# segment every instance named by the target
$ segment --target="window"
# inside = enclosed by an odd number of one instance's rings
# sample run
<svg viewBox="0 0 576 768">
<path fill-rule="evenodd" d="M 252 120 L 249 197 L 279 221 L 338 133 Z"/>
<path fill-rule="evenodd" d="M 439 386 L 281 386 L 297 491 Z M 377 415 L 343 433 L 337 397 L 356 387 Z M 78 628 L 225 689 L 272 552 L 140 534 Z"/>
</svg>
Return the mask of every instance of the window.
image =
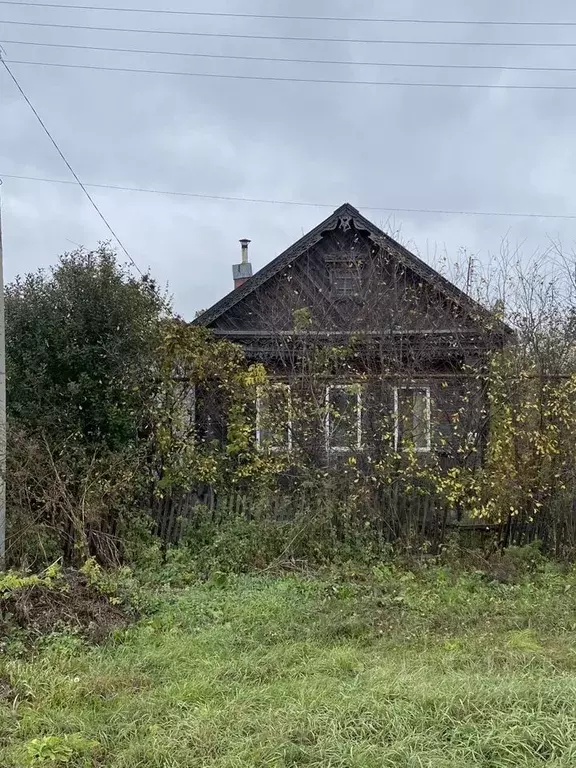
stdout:
<svg viewBox="0 0 576 768">
<path fill-rule="evenodd" d="M 332 385 L 327 387 L 326 394 L 326 421 L 325 432 L 327 451 L 344 452 L 361 449 L 362 441 L 362 409 L 361 390 L 358 385 Z"/>
<path fill-rule="evenodd" d="M 275 383 L 265 390 L 259 389 L 256 404 L 256 442 L 259 450 L 273 452 L 290 451 L 292 447 L 292 427 L 291 394 L 290 385 L 283 383 Z"/>
<path fill-rule="evenodd" d="M 394 389 L 395 433 L 395 445 L 396 451 L 403 446 L 410 445 L 418 452 L 429 452 L 431 448 L 431 405 L 429 388 L 420 388 L 403 387 Z"/>
<path fill-rule="evenodd" d="M 333 266 L 330 273 L 332 290 L 335 296 L 339 297 L 354 296 L 358 295 L 360 288 L 360 277 L 358 268 L 356 264 L 344 264 Z"/>
</svg>

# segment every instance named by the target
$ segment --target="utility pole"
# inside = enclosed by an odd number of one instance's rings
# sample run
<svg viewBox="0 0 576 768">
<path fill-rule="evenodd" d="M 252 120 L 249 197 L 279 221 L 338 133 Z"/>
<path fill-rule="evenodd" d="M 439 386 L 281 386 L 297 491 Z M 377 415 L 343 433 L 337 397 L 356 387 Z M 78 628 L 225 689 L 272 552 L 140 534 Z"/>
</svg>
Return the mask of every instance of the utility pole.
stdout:
<svg viewBox="0 0 576 768">
<path fill-rule="evenodd" d="M 6 464 L 7 442 L 6 417 L 6 365 L 5 342 L 5 319 L 4 296 L 3 261 L 2 234 L 2 208 L 0 195 L 0 572 L 6 568 Z M 2 182 L 0 178 L 0 187 Z"/>
</svg>

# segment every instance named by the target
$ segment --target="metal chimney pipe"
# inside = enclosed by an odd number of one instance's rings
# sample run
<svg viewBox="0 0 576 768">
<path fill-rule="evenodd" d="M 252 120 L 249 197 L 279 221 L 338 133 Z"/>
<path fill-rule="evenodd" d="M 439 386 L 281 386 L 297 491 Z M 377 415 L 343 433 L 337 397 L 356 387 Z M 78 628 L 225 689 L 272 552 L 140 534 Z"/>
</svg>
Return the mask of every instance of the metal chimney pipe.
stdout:
<svg viewBox="0 0 576 768">
<path fill-rule="evenodd" d="M 248 247 L 251 242 L 251 240 L 247 239 L 241 239 L 239 242 L 241 243 L 242 255 L 242 263 L 244 264 L 248 263 Z"/>
<path fill-rule="evenodd" d="M 252 277 L 252 266 L 248 260 L 248 247 L 251 241 L 248 239 L 241 239 L 240 241 L 242 249 L 242 258 L 240 264 L 233 265 L 234 288 L 238 288 L 246 282 L 246 280 Z"/>
</svg>

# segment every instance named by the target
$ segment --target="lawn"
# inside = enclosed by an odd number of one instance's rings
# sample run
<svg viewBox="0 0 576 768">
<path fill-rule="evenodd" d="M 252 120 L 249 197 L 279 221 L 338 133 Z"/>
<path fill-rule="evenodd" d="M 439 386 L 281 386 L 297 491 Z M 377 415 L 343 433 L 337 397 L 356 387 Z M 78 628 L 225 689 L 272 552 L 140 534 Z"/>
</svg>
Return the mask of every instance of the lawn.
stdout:
<svg viewBox="0 0 576 768">
<path fill-rule="evenodd" d="M 360 768 L 550 766 L 576 766 L 576 572 L 561 573 L 549 567 L 513 586 L 489 581 L 479 574 L 457 575 L 439 568 L 413 574 L 382 567 L 362 579 L 340 576 L 221 577 L 176 590 L 162 589 L 155 611 L 101 645 L 90 647 L 63 632 L 45 640 L 34 655 L 7 653 L 0 666 L 0 766 L 104 766 L 108 768 L 229 768 L 311 766 Z"/>
</svg>

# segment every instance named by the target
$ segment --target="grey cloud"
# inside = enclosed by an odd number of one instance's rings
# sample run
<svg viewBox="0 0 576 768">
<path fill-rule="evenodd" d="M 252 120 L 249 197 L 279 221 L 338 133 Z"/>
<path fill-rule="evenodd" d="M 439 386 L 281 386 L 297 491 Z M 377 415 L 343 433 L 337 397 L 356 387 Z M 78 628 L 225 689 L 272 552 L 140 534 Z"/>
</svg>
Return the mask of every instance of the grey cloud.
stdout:
<svg viewBox="0 0 576 768">
<path fill-rule="evenodd" d="M 573 93 L 491 90 L 388 88 L 167 77 L 14 66 L 15 73 L 81 177 L 86 181 L 223 195 L 355 204 L 365 206 L 571 213 L 576 210 L 574 188 L 576 107 Z M 189 318 L 229 289 L 240 236 L 251 237 L 254 266 L 262 266 L 328 213 L 327 209 L 252 204 L 93 190 L 94 197 L 138 263 L 171 287 L 177 309 Z M 0 25 L 0 38 L 171 50 L 327 59 L 570 66 L 574 50 L 395 46 L 183 38 L 9 27 Z M 3 7 L 0 17 L 108 26 L 248 32 L 258 34 L 471 40 L 576 40 L 576 29 L 433 27 L 180 18 Z M 90 247 L 110 236 L 76 188 L 6 179 L 3 187 L 6 275 L 50 264 L 75 241 Z M 27 48 L 5 45 L 9 58 L 88 63 L 116 66 L 287 76 L 487 83 L 576 83 L 576 75 L 399 69 L 239 62 Z M 575 222 L 394 213 L 365 210 L 368 217 L 401 229 L 402 238 L 425 256 L 466 246 L 485 258 L 507 236 L 531 252 L 552 233 L 571 245 Z M 0 172 L 68 179 L 66 169 L 4 73 L 0 76 L 1 104 Z M 475 8 L 452 0 L 439 0 L 432 11 L 438 18 L 543 19 L 542 4 L 525 0 L 502 4 L 490 0 Z M 386 2 L 325 2 L 289 4 L 289 13 L 380 16 L 393 13 Z M 401 16 L 428 17 L 432 12 L 428 1 L 402 2 Z M 546 17 L 574 18 L 571 2 L 559 0 L 546 9 Z M 286 13 L 286 3 L 253 0 L 250 11 Z M 239 10 L 236 2 L 221 0 L 216 10 Z M 190 8 L 183 0 L 171 0 L 170 7 Z M 147 5 L 140 0 L 130 0 L 134 7 Z"/>
</svg>

